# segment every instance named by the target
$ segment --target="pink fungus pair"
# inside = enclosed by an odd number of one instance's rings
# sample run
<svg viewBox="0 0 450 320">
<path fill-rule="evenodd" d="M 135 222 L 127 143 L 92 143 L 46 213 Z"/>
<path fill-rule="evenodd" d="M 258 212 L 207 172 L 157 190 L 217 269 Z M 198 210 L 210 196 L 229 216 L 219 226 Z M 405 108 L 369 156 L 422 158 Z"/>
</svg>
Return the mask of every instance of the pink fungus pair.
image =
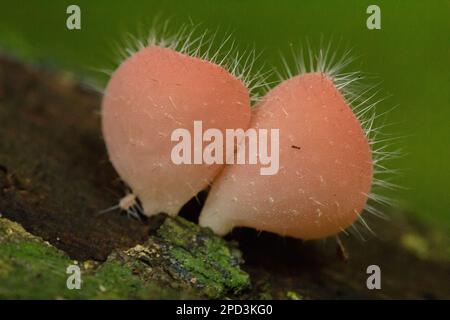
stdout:
<svg viewBox="0 0 450 320">
<path fill-rule="evenodd" d="M 113 74 L 105 91 L 102 106 L 102 121 L 103 133 L 111 162 L 124 182 L 130 186 L 134 195 L 141 200 L 144 215 L 150 216 L 163 212 L 175 217 L 183 205 L 199 192 L 211 185 L 211 189 L 199 219 L 200 225 L 211 228 L 216 234 L 225 235 L 235 227 L 244 226 L 303 239 L 315 239 L 337 234 L 352 224 L 364 208 L 372 185 L 372 156 L 369 141 L 360 123 L 341 93 L 327 74 L 316 72 L 293 76 L 273 88 L 252 108 L 249 91 L 243 82 L 223 67 L 207 60 L 154 45 L 141 49 L 123 62 Z M 174 164 L 171 155 L 174 143 L 171 139 L 173 131 L 182 127 L 193 133 L 195 121 L 202 121 L 203 130 L 216 129 L 224 134 L 227 129 L 279 129 L 279 171 L 272 175 L 261 175 L 261 164 Z M 249 139 L 243 139 L 237 153 L 249 150 Z M 203 141 L 203 148 L 209 144 Z"/>
</svg>

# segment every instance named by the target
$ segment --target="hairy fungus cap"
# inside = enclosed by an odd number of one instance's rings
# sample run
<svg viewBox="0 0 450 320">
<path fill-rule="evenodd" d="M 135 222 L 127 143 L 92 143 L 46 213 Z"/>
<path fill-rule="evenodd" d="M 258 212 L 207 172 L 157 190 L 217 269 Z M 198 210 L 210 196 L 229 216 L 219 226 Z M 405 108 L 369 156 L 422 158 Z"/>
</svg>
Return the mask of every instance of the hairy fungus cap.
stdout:
<svg viewBox="0 0 450 320">
<path fill-rule="evenodd" d="M 171 159 L 171 133 L 178 128 L 187 128 L 192 134 L 194 121 L 203 121 L 203 129 L 216 128 L 224 132 L 226 128 L 247 128 L 250 121 L 250 104 L 248 91 L 242 82 L 221 67 L 208 61 L 182 54 L 171 49 L 153 45 L 142 49 L 123 62 L 113 74 L 105 91 L 102 106 L 102 129 L 110 159 L 120 176 L 131 188 L 134 194 L 141 200 L 144 212 L 148 216 L 162 212 L 175 216 L 181 207 L 190 199 L 207 186 L 220 170 L 223 165 L 175 165 Z"/>
<path fill-rule="evenodd" d="M 293 77 L 285 81 L 270 91 L 256 107 L 252 116 L 251 128 L 279 129 L 280 143 L 280 168 L 276 175 L 260 175 L 260 165 L 251 164 L 226 166 L 213 185 L 200 218 L 200 225 L 212 228 L 218 234 L 227 234 L 234 226 L 244 226 L 304 239 L 316 239 L 336 234 L 351 225 L 364 208 L 372 182 L 372 159 L 370 145 L 361 125 L 331 79 L 322 73 L 311 73 Z"/>
</svg>

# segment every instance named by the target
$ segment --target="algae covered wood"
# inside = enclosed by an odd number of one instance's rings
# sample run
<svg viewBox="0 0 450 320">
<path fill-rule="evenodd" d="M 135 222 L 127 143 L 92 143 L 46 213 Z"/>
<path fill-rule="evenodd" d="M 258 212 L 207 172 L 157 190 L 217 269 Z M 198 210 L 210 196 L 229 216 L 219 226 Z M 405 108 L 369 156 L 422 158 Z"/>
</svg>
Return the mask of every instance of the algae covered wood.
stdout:
<svg viewBox="0 0 450 320">
<path fill-rule="evenodd" d="M 39 238 L 25 231 L 20 225 L 5 218 L 0 218 L 0 298 L 63 299 L 159 299 L 216 298 L 225 297 L 228 293 L 237 294 L 249 288 L 249 276 L 239 268 L 239 256 L 232 256 L 233 248 L 207 230 L 202 230 L 197 226 L 180 218 L 176 220 L 166 219 L 156 237 L 151 237 L 145 242 L 127 250 L 115 250 L 105 262 L 86 261 L 82 262 L 71 260 L 66 254 Z M 79 289 L 71 289 L 67 286 L 68 276 L 67 269 L 71 266 L 79 266 L 81 282 Z M 176 236 L 182 227 L 183 238 Z"/>
</svg>

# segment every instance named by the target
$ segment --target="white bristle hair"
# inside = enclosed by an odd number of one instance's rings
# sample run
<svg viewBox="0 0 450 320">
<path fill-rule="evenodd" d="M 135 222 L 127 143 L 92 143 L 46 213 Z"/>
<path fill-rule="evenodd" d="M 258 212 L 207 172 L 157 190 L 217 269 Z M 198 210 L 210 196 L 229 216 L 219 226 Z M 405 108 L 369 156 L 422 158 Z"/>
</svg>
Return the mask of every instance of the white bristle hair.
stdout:
<svg viewBox="0 0 450 320">
<path fill-rule="evenodd" d="M 218 39 L 218 29 L 213 32 L 207 29 L 199 31 L 200 25 L 191 23 L 183 25 L 174 33 L 169 32 L 169 20 L 162 22 L 157 19 L 146 36 L 127 34 L 122 42 L 115 45 L 117 54 L 114 63 L 114 68 L 100 69 L 99 71 L 110 75 L 117 65 L 118 65 L 141 49 L 154 45 L 173 50 L 186 55 L 208 61 L 222 67 L 235 77 L 241 81 L 248 89 L 252 105 L 259 101 L 260 97 L 269 89 L 269 84 L 268 79 L 272 73 L 272 70 L 264 71 L 268 68 L 262 63 L 259 67 L 257 62 L 260 54 L 257 54 L 255 48 L 249 49 L 239 49 L 232 37 L 232 33 L 228 33 L 223 39 Z"/>
</svg>

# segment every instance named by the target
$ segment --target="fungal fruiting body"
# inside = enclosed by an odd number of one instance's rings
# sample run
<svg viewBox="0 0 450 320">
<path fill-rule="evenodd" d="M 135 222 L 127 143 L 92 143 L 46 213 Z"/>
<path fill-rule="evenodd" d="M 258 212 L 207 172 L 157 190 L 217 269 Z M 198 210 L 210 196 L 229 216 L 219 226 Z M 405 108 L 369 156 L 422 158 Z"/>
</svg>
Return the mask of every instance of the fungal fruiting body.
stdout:
<svg viewBox="0 0 450 320">
<path fill-rule="evenodd" d="M 242 82 L 220 66 L 205 60 L 155 45 L 151 45 L 141 49 L 123 62 L 112 75 L 104 94 L 102 105 L 102 130 L 111 162 L 123 181 L 132 189 L 133 195 L 137 196 L 142 204 L 144 214 L 149 216 L 162 212 L 174 216 L 184 204 L 207 186 L 222 168 L 221 164 L 212 164 L 176 165 L 171 158 L 172 145 L 171 134 L 178 128 L 183 128 L 193 132 L 194 121 L 202 121 L 203 129 L 214 128 L 224 133 L 228 128 L 248 128 L 250 120 L 250 100 L 248 90 Z"/>
<path fill-rule="evenodd" d="M 234 227 L 241 226 L 248 227 L 303 239 L 316 239 L 336 234 L 352 224 L 364 208 L 372 183 L 372 156 L 369 142 L 361 125 L 344 98 L 331 79 L 326 74 L 318 72 L 296 76 L 284 81 L 265 95 L 253 111 L 250 128 L 279 129 L 279 172 L 273 175 L 260 175 L 260 165 L 227 165 L 214 182 L 200 217 L 200 224 L 222 235 L 226 234 Z M 238 152 L 249 148 L 239 148 Z"/>
</svg>

